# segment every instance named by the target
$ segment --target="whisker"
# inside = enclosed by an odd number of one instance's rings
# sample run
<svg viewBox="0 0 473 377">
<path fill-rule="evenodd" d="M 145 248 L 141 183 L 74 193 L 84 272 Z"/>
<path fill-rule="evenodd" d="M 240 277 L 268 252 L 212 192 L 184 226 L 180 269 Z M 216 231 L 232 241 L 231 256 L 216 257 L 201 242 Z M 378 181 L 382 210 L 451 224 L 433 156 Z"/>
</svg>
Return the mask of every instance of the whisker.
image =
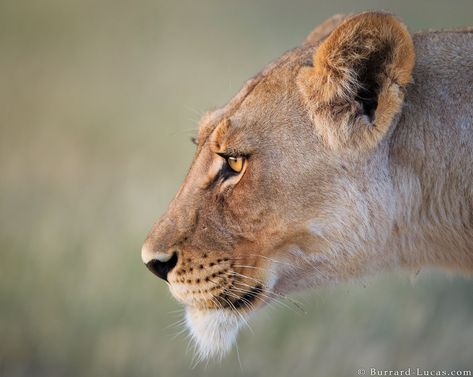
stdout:
<svg viewBox="0 0 473 377">
<path fill-rule="evenodd" d="M 186 327 L 183 327 L 183 328 L 176 333 L 175 333 L 171 339 L 172 340 L 174 340 L 183 334 L 188 330 Z"/>
<path fill-rule="evenodd" d="M 228 296 L 229 293 L 233 297 L 238 300 L 242 300 L 246 308 L 251 311 L 255 310 L 255 307 L 247 300 L 242 297 L 235 294 L 231 289 L 228 289 L 225 291 Z M 232 305 L 235 310 L 239 310 L 235 308 L 234 305 Z"/>
<path fill-rule="evenodd" d="M 251 280 L 262 286 L 266 291 L 273 293 L 283 298 L 286 298 L 286 296 L 273 292 L 265 283 L 260 280 L 253 278 L 243 274 L 239 273 L 235 271 L 232 271 L 232 274 L 242 277 L 242 278 Z"/>
<path fill-rule="evenodd" d="M 255 281 L 258 284 L 262 285 L 262 286 L 265 290 L 265 291 L 282 299 L 288 300 L 292 304 L 300 311 L 305 314 L 307 314 L 307 313 L 304 309 L 302 303 L 289 297 L 286 295 L 281 294 L 269 288 L 269 287 L 259 280 L 237 272 L 233 271 L 232 273 L 241 277 Z"/>
<path fill-rule="evenodd" d="M 239 276 L 243 278 L 251 280 L 258 284 L 263 285 L 265 288 L 266 286 L 263 281 L 260 280 L 237 272 L 235 271 L 231 271 L 231 274 L 237 276 Z"/>
<path fill-rule="evenodd" d="M 173 136 L 188 135 L 195 135 L 197 131 L 196 130 L 195 128 L 189 128 L 187 129 L 175 130 L 171 132 L 169 132 L 169 136 Z"/>
<path fill-rule="evenodd" d="M 233 286 L 233 289 L 240 293 L 247 294 L 248 292 L 248 290 L 247 289 L 243 289 L 235 286 Z M 269 302 L 260 297 L 260 298 L 265 304 L 269 305 L 274 302 L 271 301 Z M 254 304 L 250 303 L 251 305 L 250 309 L 249 307 L 248 309 L 253 310 L 255 310 Z M 263 295 L 263 297 L 270 298 L 268 297 L 267 297 Z M 241 298 L 242 300 L 242 297 L 239 297 L 239 299 Z M 237 281 L 236 283 L 238 283 Z"/>
<path fill-rule="evenodd" d="M 200 111 L 197 109 L 193 108 L 189 106 L 185 106 L 185 109 L 192 112 L 196 115 L 200 117 L 202 117 L 205 113 L 205 111 Z"/>
<path fill-rule="evenodd" d="M 226 302 L 233 308 L 232 311 L 236 312 L 240 317 L 245 325 L 249 328 L 249 329 L 254 335 L 254 332 L 248 322 L 239 311 L 238 311 L 230 300 L 226 300 L 224 297 L 220 297 Z M 223 306 L 216 300 L 220 309 L 224 310 Z M 211 279 L 209 279 L 209 280 L 218 285 L 218 283 L 217 283 Z M 225 291 L 229 292 L 227 288 L 224 288 L 224 293 Z M 214 299 L 212 296 L 212 300 Z"/>
<path fill-rule="evenodd" d="M 181 319 L 183 318 L 179 319 L 179 320 L 172 323 L 168 325 L 164 328 L 166 330 L 171 329 L 175 327 L 177 327 L 185 323 L 185 319 Z"/>
<path fill-rule="evenodd" d="M 292 264 L 291 263 L 278 260 L 259 254 L 248 253 L 247 255 L 251 256 L 258 257 L 268 260 L 275 263 L 280 264 L 286 265 L 292 268 L 296 268 L 303 269 L 301 268 L 303 267 Z M 234 257 L 231 259 L 235 260 L 239 260 L 246 259 L 245 257 Z"/>
<path fill-rule="evenodd" d="M 242 362 L 241 364 L 241 362 L 239 349 L 237 341 L 235 343 L 237 358 L 240 369 L 240 373 L 243 374 Z"/>
<path fill-rule="evenodd" d="M 233 265 L 233 267 L 243 268 L 247 268 L 260 270 L 265 272 L 268 273 L 268 272 L 273 273 L 273 272 L 264 268 L 254 266 L 244 265 L 235 265 L 237 264 Z"/>
<path fill-rule="evenodd" d="M 166 313 L 171 314 L 177 314 L 175 313 L 179 314 L 183 313 L 185 310 L 183 308 L 179 308 L 181 309 L 171 310 Z"/>
<path fill-rule="evenodd" d="M 268 302 L 262 299 L 262 301 L 269 305 L 269 304 L 273 303 L 277 303 L 282 305 L 293 310 L 293 309 L 288 306 L 281 300 L 276 296 L 276 297 L 268 295 L 272 293 L 271 291 L 266 291 L 264 292 L 259 292 L 259 296 L 266 298 L 271 301 Z M 251 286 L 238 281 L 234 283 L 237 284 L 243 287 L 252 289 L 255 288 Z M 247 293 L 248 291 L 247 289 L 243 290 L 239 288 L 242 292 Z"/>
<path fill-rule="evenodd" d="M 251 332 L 254 336 L 254 332 L 253 330 L 246 319 L 236 308 L 231 301 L 232 300 L 227 299 L 224 297 L 221 298 L 230 305 L 232 309 L 231 311 L 237 314 L 245 325 Z"/>
<path fill-rule="evenodd" d="M 252 280 L 262 287 L 263 291 L 259 292 L 261 294 L 266 295 L 267 298 L 272 300 L 279 297 L 283 299 L 287 299 L 287 297 L 273 291 L 268 287 L 261 281 L 245 275 L 241 274 L 237 272 L 233 271 L 232 275 L 238 276 L 243 278 Z M 249 285 L 239 280 L 236 280 L 235 283 L 238 283 L 251 289 L 254 289 L 254 286 Z M 271 296 L 267 295 L 269 294 L 273 295 Z"/>
<path fill-rule="evenodd" d="M 290 301 L 293 301 L 286 296 L 273 291 L 267 286 L 265 284 L 258 280 L 242 274 L 236 273 L 234 274 L 237 275 L 243 278 L 252 280 L 256 282 L 257 284 L 261 285 L 264 291 L 260 293 L 265 294 L 266 294 L 267 298 L 272 299 L 278 299 L 276 298 L 286 299 Z M 254 287 L 244 283 L 241 281 L 236 281 L 239 283 L 248 287 L 252 289 Z M 292 302 L 290 302 L 294 304 L 296 303 Z M 271 296 L 268 295 L 270 294 Z M 294 305 L 297 306 L 299 305 Z"/>
</svg>

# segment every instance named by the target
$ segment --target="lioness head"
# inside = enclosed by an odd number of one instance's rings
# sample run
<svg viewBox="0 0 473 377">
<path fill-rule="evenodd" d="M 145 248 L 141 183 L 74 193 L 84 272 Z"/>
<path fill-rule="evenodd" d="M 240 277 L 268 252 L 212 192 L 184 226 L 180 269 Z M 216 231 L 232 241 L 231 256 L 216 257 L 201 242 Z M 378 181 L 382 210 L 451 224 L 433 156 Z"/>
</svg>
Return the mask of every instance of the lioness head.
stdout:
<svg viewBox="0 0 473 377">
<path fill-rule="evenodd" d="M 391 185 L 385 168 L 388 147 L 387 136 L 395 123 L 403 102 L 404 87 L 409 83 L 414 62 L 414 51 L 411 38 L 405 27 L 392 15 L 381 13 L 364 13 L 343 19 L 339 17 L 317 28 L 301 47 L 288 52 L 248 82 L 237 96 L 221 109 L 207 114 L 200 122 L 196 153 L 188 176 L 166 212 L 153 227 L 142 249 L 142 259 L 151 271 L 166 280 L 174 297 L 187 307 L 187 325 L 203 357 L 224 354 L 231 346 L 246 316 L 259 307 L 292 290 L 350 278 L 397 263 L 396 258 L 385 253 L 383 248 L 393 228 Z"/>
</svg>

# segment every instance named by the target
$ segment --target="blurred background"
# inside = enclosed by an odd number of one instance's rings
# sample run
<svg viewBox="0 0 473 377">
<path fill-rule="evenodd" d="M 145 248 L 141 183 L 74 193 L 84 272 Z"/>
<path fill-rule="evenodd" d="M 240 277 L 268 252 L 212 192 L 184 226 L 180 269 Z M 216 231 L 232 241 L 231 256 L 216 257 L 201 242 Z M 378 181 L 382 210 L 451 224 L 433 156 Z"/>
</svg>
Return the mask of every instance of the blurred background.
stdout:
<svg viewBox="0 0 473 377">
<path fill-rule="evenodd" d="M 315 26 L 333 14 L 372 9 L 391 10 L 401 17 L 412 30 L 457 27 L 473 24 L 473 1 L 286 1 L 276 0 L 251 1 L 69 0 L 13 1 L 1 0 L 0 11 L 0 376 L 355 376 L 359 367 L 448 369 L 473 368 L 473 281 L 433 271 L 422 271 L 413 285 L 407 273 L 393 273 L 360 282 L 295 295 L 307 313 L 280 307 L 266 308 L 250 322 L 255 334 L 245 328 L 238 340 L 240 363 L 234 350 L 223 362 L 193 366 L 185 335 L 177 335 L 181 328 L 171 325 L 182 317 L 182 308 L 172 299 L 165 285 L 145 269 L 140 258 L 140 247 L 153 222 L 164 211 L 187 171 L 195 147 L 189 142 L 201 114 L 210 107 L 221 106 L 237 92 L 243 82 L 284 51 L 298 45 Z"/>
</svg>

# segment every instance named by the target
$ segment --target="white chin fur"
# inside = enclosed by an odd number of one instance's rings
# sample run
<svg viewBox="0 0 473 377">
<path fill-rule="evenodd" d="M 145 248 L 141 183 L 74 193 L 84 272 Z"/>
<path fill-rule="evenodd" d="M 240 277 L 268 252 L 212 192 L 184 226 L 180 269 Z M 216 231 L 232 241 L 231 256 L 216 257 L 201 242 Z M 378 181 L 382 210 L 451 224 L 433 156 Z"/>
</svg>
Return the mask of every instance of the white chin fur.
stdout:
<svg viewBox="0 0 473 377">
<path fill-rule="evenodd" d="M 222 358 L 232 347 L 236 340 L 239 329 L 243 323 L 243 319 L 238 314 L 223 310 L 201 310 L 190 307 L 186 308 L 186 325 L 189 330 L 192 339 L 196 346 L 197 356 L 200 360 L 212 358 Z"/>
</svg>

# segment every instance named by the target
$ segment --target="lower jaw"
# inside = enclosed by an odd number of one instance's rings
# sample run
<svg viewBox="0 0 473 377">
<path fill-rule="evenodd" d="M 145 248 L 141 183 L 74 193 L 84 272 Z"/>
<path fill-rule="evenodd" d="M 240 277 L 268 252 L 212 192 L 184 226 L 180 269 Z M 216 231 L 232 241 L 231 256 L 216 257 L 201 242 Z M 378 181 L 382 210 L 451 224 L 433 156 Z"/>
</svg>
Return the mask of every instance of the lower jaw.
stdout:
<svg viewBox="0 0 473 377">
<path fill-rule="evenodd" d="M 230 351 L 236 340 L 239 330 L 246 320 L 247 314 L 227 310 L 217 309 L 200 309 L 192 307 L 187 307 L 185 316 L 186 324 L 192 339 L 196 347 L 197 357 L 201 360 L 211 358 L 221 358 Z"/>
</svg>

